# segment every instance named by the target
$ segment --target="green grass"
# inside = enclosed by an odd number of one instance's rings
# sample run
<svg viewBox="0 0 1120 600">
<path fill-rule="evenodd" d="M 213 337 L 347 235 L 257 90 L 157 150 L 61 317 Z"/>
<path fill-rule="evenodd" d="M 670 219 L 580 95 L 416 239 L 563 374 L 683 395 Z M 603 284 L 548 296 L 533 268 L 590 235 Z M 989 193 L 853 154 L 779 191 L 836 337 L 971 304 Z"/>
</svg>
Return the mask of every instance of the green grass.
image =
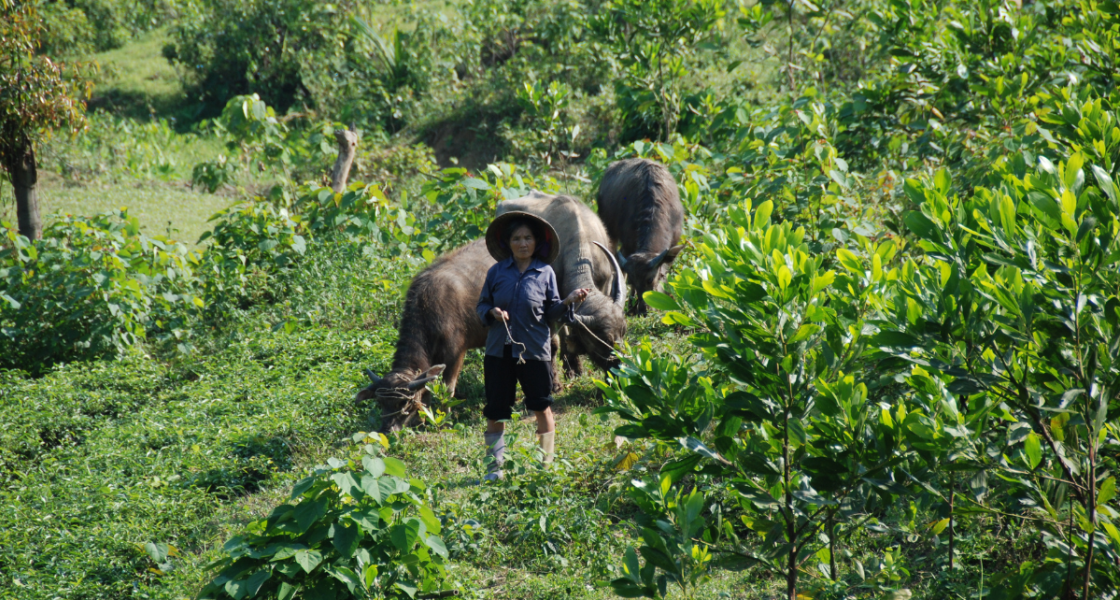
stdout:
<svg viewBox="0 0 1120 600">
<path fill-rule="evenodd" d="M 130 118 L 169 117 L 183 114 L 186 110 L 188 117 L 191 106 L 184 91 L 180 75 L 162 55 L 162 47 L 170 41 L 167 28 L 147 32 L 122 48 L 95 54 L 85 58 L 96 62 L 100 68 L 100 74 L 96 79 L 89 107 Z"/>
<path fill-rule="evenodd" d="M 83 185 L 73 186 L 53 178 L 40 187 L 40 207 L 46 223 L 50 222 L 52 214 L 67 213 L 77 215 L 91 215 L 103 212 L 115 212 L 126 206 L 131 216 L 137 217 L 145 233 L 149 235 L 166 235 L 170 232 L 170 237 L 193 246 L 204 232 L 210 229 L 207 219 L 213 214 L 235 201 L 233 197 L 194 191 L 177 182 L 143 181 Z"/>
</svg>

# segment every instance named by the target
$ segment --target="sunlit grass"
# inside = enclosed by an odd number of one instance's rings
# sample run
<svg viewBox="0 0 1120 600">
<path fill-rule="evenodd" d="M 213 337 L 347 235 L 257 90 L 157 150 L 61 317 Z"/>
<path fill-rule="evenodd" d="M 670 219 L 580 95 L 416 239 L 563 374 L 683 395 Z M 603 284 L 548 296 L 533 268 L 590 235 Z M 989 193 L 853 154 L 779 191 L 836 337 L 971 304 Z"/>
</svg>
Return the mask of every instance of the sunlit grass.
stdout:
<svg viewBox="0 0 1120 600">
<path fill-rule="evenodd" d="M 206 222 L 211 215 L 234 202 L 237 198 L 193 191 L 181 183 L 146 182 L 96 183 L 85 186 L 71 187 L 56 179 L 51 179 L 40 189 L 40 208 L 46 223 L 50 222 L 52 213 L 66 213 L 81 215 L 91 215 L 103 212 L 115 212 L 126 206 L 130 214 L 139 220 L 142 230 L 149 235 L 165 235 L 193 246 L 200 236 L 212 226 Z"/>
</svg>

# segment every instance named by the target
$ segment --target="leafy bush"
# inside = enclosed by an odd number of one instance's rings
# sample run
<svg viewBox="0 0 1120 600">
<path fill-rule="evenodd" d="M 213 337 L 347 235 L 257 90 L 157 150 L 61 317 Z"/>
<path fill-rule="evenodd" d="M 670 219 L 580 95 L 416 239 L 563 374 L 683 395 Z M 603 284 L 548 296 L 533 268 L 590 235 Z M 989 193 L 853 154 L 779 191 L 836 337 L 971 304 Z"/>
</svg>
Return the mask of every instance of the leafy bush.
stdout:
<svg viewBox="0 0 1120 600">
<path fill-rule="evenodd" d="M 153 335 L 175 338 L 183 337 L 187 314 L 203 304 L 193 288 L 197 259 L 185 247 L 162 236 L 150 237 L 140 233 L 138 221 L 123 210 L 118 216 L 108 213 L 89 218 L 65 216 L 45 228 L 42 239 L 34 243 L 19 235 L 9 223 L 0 224 L 3 241 L 0 251 L 0 279 L 5 282 L 0 313 L 0 366 L 41 373 L 53 364 L 120 354 L 132 345 Z"/>
<path fill-rule="evenodd" d="M 309 0 L 201 0 L 197 5 L 197 13 L 177 21 L 172 30 L 174 42 L 163 49 L 165 57 L 183 66 L 193 77 L 197 92 L 214 113 L 235 96 L 256 93 L 266 102 L 284 112 L 299 100 L 306 90 L 303 81 L 304 65 L 316 64 L 337 52 L 344 38 L 340 28 L 352 8 L 352 3 L 326 4 Z M 304 98 L 310 104 L 314 99 Z"/>
<path fill-rule="evenodd" d="M 245 533 L 229 540 L 223 548 L 225 556 L 213 565 L 218 575 L 199 592 L 199 599 L 273 597 L 286 600 L 302 593 L 302 597 L 336 597 L 339 593 L 362 598 L 414 598 L 417 592 L 437 592 L 448 583 L 444 561 L 449 553 L 440 535 L 441 523 L 423 497 L 426 487 L 419 479 L 406 480 L 405 464 L 394 458 L 381 456 L 372 442 L 364 445 L 366 456 L 348 461 L 333 458 L 295 486 L 288 503 L 276 507 L 267 518 L 248 524 Z M 387 446 L 384 436 L 377 436 Z"/>
<path fill-rule="evenodd" d="M 51 169 L 68 180 L 85 182 L 99 180 L 159 179 L 165 181 L 177 180 L 184 175 L 178 157 L 199 152 L 206 146 L 199 136 L 177 134 L 172 121 L 163 118 L 140 122 L 113 116 L 102 112 L 92 112 L 87 116 L 88 127 L 82 134 L 64 144 L 60 143 L 45 144 L 41 153 L 41 167 Z"/>
<path fill-rule="evenodd" d="M 45 21 L 46 29 L 41 48 L 45 54 L 54 57 L 83 54 L 91 50 L 98 52 L 120 48 L 135 35 L 163 25 L 191 0 L 77 0 L 63 1 L 37 0 L 39 13 Z"/>
</svg>

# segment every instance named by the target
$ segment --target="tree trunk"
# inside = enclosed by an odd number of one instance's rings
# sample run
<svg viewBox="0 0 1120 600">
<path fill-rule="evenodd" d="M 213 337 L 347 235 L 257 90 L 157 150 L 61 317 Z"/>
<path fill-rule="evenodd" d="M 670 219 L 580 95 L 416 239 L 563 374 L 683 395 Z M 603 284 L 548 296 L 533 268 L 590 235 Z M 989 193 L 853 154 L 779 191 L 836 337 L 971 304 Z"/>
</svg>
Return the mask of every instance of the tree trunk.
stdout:
<svg viewBox="0 0 1120 600">
<path fill-rule="evenodd" d="M 339 129 L 335 131 L 335 138 L 339 145 L 339 154 L 332 170 L 331 186 L 335 193 L 342 193 L 346 188 L 349 171 L 354 161 L 357 142 L 357 136 L 353 131 Z"/>
<path fill-rule="evenodd" d="M 5 166 L 10 174 L 16 200 L 19 233 L 31 240 L 41 239 L 42 229 L 37 190 L 37 167 L 33 146 L 30 140 L 24 140 L 20 145 L 13 148 Z"/>
</svg>

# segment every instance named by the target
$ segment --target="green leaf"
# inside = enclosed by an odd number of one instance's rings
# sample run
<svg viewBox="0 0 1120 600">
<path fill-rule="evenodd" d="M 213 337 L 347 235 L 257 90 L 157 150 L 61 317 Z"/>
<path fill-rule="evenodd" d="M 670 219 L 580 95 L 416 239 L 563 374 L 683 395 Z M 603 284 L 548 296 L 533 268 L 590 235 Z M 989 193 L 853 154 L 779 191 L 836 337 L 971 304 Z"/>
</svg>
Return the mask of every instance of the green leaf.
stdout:
<svg viewBox="0 0 1120 600">
<path fill-rule="evenodd" d="M 795 344 L 803 341 L 818 332 L 821 328 L 819 325 L 809 323 L 801 326 L 789 342 L 791 344 Z"/>
<path fill-rule="evenodd" d="M 327 504 L 325 499 L 320 499 L 315 501 L 305 501 L 301 503 L 295 508 L 294 515 L 299 533 L 305 533 L 312 525 L 326 514 Z"/>
<path fill-rule="evenodd" d="M 19 310 L 22 304 L 9 295 L 5 293 L 0 293 L 0 297 L 9 303 L 9 304 L 13 310 Z"/>
<path fill-rule="evenodd" d="M 385 457 L 384 459 L 385 467 L 385 473 L 392 476 L 403 478 L 406 476 L 407 469 L 405 463 L 404 463 L 398 459 L 390 457 Z"/>
<path fill-rule="evenodd" d="M 367 474 L 362 476 L 362 480 L 361 482 L 362 488 L 368 498 L 377 504 L 381 504 L 384 499 L 381 492 L 380 482 L 380 478 L 372 476 Z"/>
<path fill-rule="evenodd" d="M 270 578 L 272 574 L 270 569 L 265 569 L 257 572 L 246 581 L 247 598 L 255 597 L 262 585 Z"/>
<path fill-rule="evenodd" d="M 306 573 L 311 573 L 322 561 L 322 557 L 321 553 L 315 550 L 301 550 L 296 553 L 295 558 L 296 562 L 301 566 Z"/>
<path fill-rule="evenodd" d="M 770 220 L 773 209 L 773 202 L 768 200 L 759 205 L 755 212 L 753 223 L 754 228 L 757 230 L 765 230 L 770 224 Z"/>
<path fill-rule="evenodd" d="M 837 249 L 837 257 L 842 266 L 847 270 L 856 274 L 862 274 L 864 270 L 857 256 L 849 250 L 843 248 Z"/>
<path fill-rule="evenodd" d="M 1115 477 L 1108 477 L 1101 485 L 1097 494 L 1097 503 L 1100 507 L 1104 505 L 1114 497 L 1116 493 L 1116 481 Z"/>
<path fill-rule="evenodd" d="M 681 310 L 680 305 L 671 297 L 661 292 L 653 291 L 646 291 L 643 295 L 646 304 L 655 309 L 667 311 L 677 311 Z"/>
<path fill-rule="evenodd" d="M 475 178 L 467 178 L 462 181 L 464 187 L 481 190 L 488 190 L 492 187 L 489 184 L 482 180 Z"/>
<path fill-rule="evenodd" d="M 443 541 L 439 536 L 433 535 L 429 535 L 425 541 L 426 545 L 434 552 L 445 559 L 449 557 L 448 551 Z"/>
<path fill-rule="evenodd" d="M 403 523 L 397 525 L 392 528 L 390 534 L 390 538 L 394 546 L 402 553 L 408 554 L 416 542 L 419 534 L 420 526 L 420 521 L 416 519 L 409 519 Z"/>
<path fill-rule="evenodd" d="M 1026 455 L 1028 464 L 1032 470 L 1036 469 L 1041 462 L 1042 456 L 1040 440 L 1038 435 L 1032 432 L 1026 438 L 1024 445 L 1024 451 Z"/>
<path fill-rule="evenodd" d="M 386 465 L 382 458 L 366 456 L 362 460 L 363 465 L 369 475 L 375 478 L 381 477 L 385 473 Z"/>
<path fill-rule="evenodd" d="M 792 273 L 786 265 L 781 265 L 777 274 L 778 284 L 780 289 L 784 290 L 788 287 L 792 280 Z"/>
<path fill-rule="evenodd" d="M 343 557 L 350 558 L 354 555 L 362 538 L 362 531 L 356 526 L 346 527 L 336 522 L 333 527 L 334 532 L 333 545 Z"/>
<path fill-rule="evenodd" d="M 294 500 L 294 499 L 302 495 L 313 487 L 317 480 L 316 476 L 311 476 L 303 479 L 295 485 L 289 498 Z"/>
<path fill-rule="evenodd" d="M 287 582 L 282 582 L 277 597 L 278 600 L 291 600 L 300 588 Z"/>
<path fill-rule="evenodd" d="M 169 546 L 165 543 L 157 543 L 149 542 L 144 545 L 145 550 L 152 560 L 158 564 L 162 564 L 166 562 L 169 554 Z"/>
<path fill-rule="evenodd" d="M 332 481 L 338 486 L 341 493 L 346 495 L 353 496 L 355 495 L 355 490 L 362 489 L 360 485 L 351 473 L 346 472 L 344 473 L 337 473 L 331 476 Z"/>
<path fill-rule="evenodd" d="M 906 225 L 910 230 L 921 238 L 936 242 L 940 242 L 942 238 L 940 230 L 935 223 L 919 211 L 911 211 L 903 218 Z"/>
<path fill-rule="evenodd" d="M 1115 184 L 1105 170 L 1096 165 L 1091 165 L 1091 170 L 1100 188 L 1115 205 L 1120 206 L 1120 195 Z"/>
<path fill-rule="evenodd" d="M 411 598 L 414 598 L 416 594 L 418 588 L 413 582 L 404 580 L 398 580 L 394 585 L 401 590 Z"/>
<path fill-rule="evenodd" d="M 813 277 L 811 285 L 811 294 L 815 295 L 832 285 L 835 279 L 835 271 L 828 271 L 824 273 Z"/>
<path fill-rule="evenodd" d="M 441 532 L 441 524 L 439 519 L 431 508 L 427 506 L 419 506 L 419 517 L 424 524 L 427 531 L 437 535 Z"/>
</svg>

